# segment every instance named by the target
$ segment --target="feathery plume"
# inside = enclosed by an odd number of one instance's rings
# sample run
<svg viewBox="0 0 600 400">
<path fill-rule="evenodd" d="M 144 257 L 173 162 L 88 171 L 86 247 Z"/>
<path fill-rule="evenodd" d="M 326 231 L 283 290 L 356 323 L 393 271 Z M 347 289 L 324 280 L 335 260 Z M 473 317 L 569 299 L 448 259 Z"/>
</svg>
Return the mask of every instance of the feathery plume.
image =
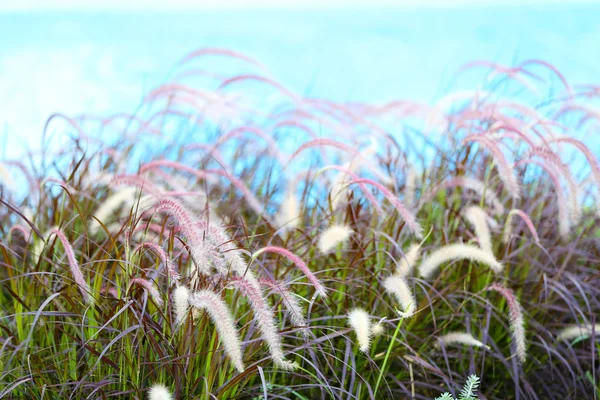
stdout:
<svg viewBox="0 0 600 400">
<path fill-rule="evenodd" d="M 92 304 L 94 300 L 91 294 L 91 288 L 85 280 L 75 256 L 72 246 L 60 228 L 56 227 L 52 227 L 46 237 L 47 237 L 46 242 L 54 233 L 59 238 L 65 250 L 72 275 L 81 292 L 85 302 L 88 304 Z"/>
<path fill-rule="evenodd" d="M 398 212 L 402 217 L 405 221 L 407 225 L 417 238 L 422 238 L 422 229 L 418 222 L 413 214 L 409 212 L 396 196 L 391 192 L 384 186 L 372 180 L 368 179 L 358 179 L 350 182 L 349 184 L 368 184 L 375 187 L 384 194 L 384 195 L 394 206 Z"/>
<path fill-rule="evenodd" d="M 524 323 L 524 318 L 521 311 L 521 307 L 519 302 L 512 290 L 497 283 L 494 283 L 485 289 L 489 291 L 492 290 L 501 294 L 506 300 L 509 310 L 509 323 L 512 335 L 513 342 L 515 343 L 516 349 L 516 355 L 521 362 L 525 362 L 526 358 L 526 344 Z"/>
<path fill-rule="evenodd" d="M 371 336 L 371 332 L 369 316 L 367 312 L 359 308 L 354 308 L 348 315 L 348 322 L 351 327 L 355 332 L 359 346 L 360 351 L 365 353 L 369 351 Z"/>
<path fill-rule="evenodd" d="M 491 348 L 480 341 L 474 338 L 472 334 L 465 332 L 452 332 L 439 337 L 438 336 L 438 340 L 437 347 L 441 344 L 448 345 L 455 344 L 455 343 L 467 345 L 473 347 L 483 347 L 489 350 Z"/>
<path fill-rule="evenodd" d="M 591 325 L 593 324 L 587 324 L 582 326 L 576 325 L 571 325 L 560 331 L 560 332 L 557 336 L 557 340 L 562 340 L 567 341 L 578 338 L 582 338 L 584 339 L 592 336 L 592 334 L 594 331 L 597 338 L 600 333 L 600 324 Z"/>
<path fill-rule="evenodd" d="M 184 286 L 178 286 L 173 292 L 172 296 L 172 301 L 175 317 L 175 324 L 180 325 L 186 318 L 189 307 L 189 300 L 190 294 L 188 288 Z"/>
<path fill-rule="evenodd" d="M 170 278 L 172 279 L 170 283 L 177 283 L 180 278 L 178 272 L 174 269 L 173 264 L 168 256 L 164 250 L 158 245 L 153 242 L 143 242 L 135 247 L 134 253 L 143 248 L 149 248 L 155 252 L 159 257 L 163 263 L 165 267 Z"/>
<path fill-rule="evenodd" d="M 158 307 L 163 307 L 163 299 L 162 299 L 159 291 L 155 285 L 151 282 L 145 279 L 141 278 L 134 278 L 130 281 L 132 285 L 137 285 L 141 287 L 146 290 L 153 301 Z"/>
<path fill-rule="evenodd" d="M 296 327 L 301 327 L 304 334 L 308 333 L 306 329 L 307 323 L 304 315 L 304 311 L 299 302 L 297 297 L 286 288 L 282 282 L 277 282 L 271 279 L 265 278 L 259 280 L 259 283 L 263 286 L 268 288 L 282 297 L 282 303 L 289 313 L 292 322 Z"/>
<path fill-rule="evenodd" d="M 346 242 L 352 234 L 353 230 L 349 227 L 345 225 L 333 225 L 321 233 L 318 240 L 318 247 L 321 252 L 326 253 L 337 246 L 338 244 Z"/>
<path fill-rule="evenodd" d="M 410 246 L 408 250 L 404 255 L 397 263 L 395 274 L 396 275 L 405 277 L 411 274 L 419 259 L 420 255 L 420 243 L 415 243 Z"/>
<path fill-rule="evenodd" d="M 205 310 L 209 315 L 216 327 L 221 341 L 227 354 L 236 368 L 240 373 L 244 371 L 244 367 L 242 359 L 241 343 L 232 314 L 227 304 L 215 293 L 209 290 L 201 290 L 191 295 L 189 299 L 189 304 L 196 309 L 201 310 Z"/>
<path fill-rule="evenodd" d="M 286 231 L 297 227 L 300 221 L 301 216 L 300 213 L 300 205 L 297 197 L 293 191 L 289 190 L 285 196 L 282 202 L 280 211 L 276 216 L 275 221 L 278 226 L 283 228 L 282 231 Z"/>
<path fill-rule="evenodd" d="M 464 213 L 465 217 L 474 228 L 477 239 L 482 250 L 486 252 L 492 252 L 491 236 L 487 220 L 488 217 L 484 210 L 477 206 L 469 206 Z"/>
<path fill-rule="evenodd" d="M 424 259 L 420 267 L 420 273 L 423 278 L 429 279 L 440 266 L 442 264 L 451 260 L 466 259 L 479 262 L 486 265 L 491 268 L 494 272 L 498 273 L 502 271 L 503 265 L 496 260 L 493 254 L 486 252 L 475 246 L 462 244 L 452 244 L 441 247 Z"/>
<path fill-rule="evenodd" d="M 415 314 L 416 306 L 416 301 L 411 289 L 404 277 L 393 275 L 384 280 L 383 284 L 384 288 L 387 292 L 395 297 L 402 307 L 404 309 L 399 312 L 402 317 L 407 318 Z"/>
<path fill-rule="evenodd" d="M 296 265 L 297 268 L 301 270 L 308 279 L 314 286 L 318 294 L 324 297 L 326 296 L 326 292 L 325 288 L 321 283 L 302 260 L 297 256 L 289 251 L 283 248 L 274 246 L 268 246 L 258 250 L 252 255 L 252 259 L 254 259 L 259 255 L 263 253 L 274 253 L 285 257 L 289 260 Z"/>
<path fill-rule="evenodd" d="M 385 328 L 383 325 L 382 321 L 379 321 L 379 322 L 373 325 L 372 328 L 372 334 L 374 337 L 378 337 L 384 334 L 385 332 Z"/>
<path fill-rule="evenodd" d="M 487 148 L 492 155 L 498 169 L 500 178 L 514 199 L 520 199 L 520 187 L 514 173 L 514 169 L 507 161 L 499 146 L 491 137 L 477 134 L 478 135 L 469 135 L 463 139 L 463 143 L 472 142 L 477 142 L 482 146 Z"/>
<path fill-rule="evenodd" d="M 164 385 L 160 384 L 154 384 L 150 389 L 148 392 L 148 399 L 151 400 L 172 400 L 173 398 L 170 392 Z"/>
<path fill-rule="evenodd" d="M 97 233 L 101 228 L 99 221 L 106 225 L 110 222 L 110 218 L 113 214 L 113 213 L 124 205 L 131 205 L 136 199 L 136 195 L 137 189 L 132 187 L 126 187 L 118 190 L 106 199 L 94 213 L 95 219 L 92 218 L 88 229 L 93 233 Z"/>
<path fill-rule="evenodd" d="M 282 347 L 280 334 L 274 322 L 273 312 L 264 297 L 261 289 L 246 279 L 230 279 L 230 285 L 241 292 L 249 301 L 254 313 L 254 318 L 257 323 L 262 335 L 263 340 L 268 344 L 272 358 L 276 365 L 285 370 L 293 370 L 297 367 L 296 364 L 285 359 Z"/>
<path fill-rule="evenodd" d="M 411 209 L 415 203 L 415 197 L 417 181 L 417 177 L 413 167 L 408 167 L 407 174 L 406 173 L 405 193 L 404 202 L 407 208 Z"/>
<path fill-rule="evenodd" d="M 213 275 L 213 273 L 205 245 L 203 236 L 197 227 L 198 223 L 198 219 L 194 217 L 190 211 L 179 201 L 169 198 L 164 198 L 159 202 L 155 208 L 156 212 L 165 212 L 172 216 L 176 221 L 183 234 L 188 238 L 190 255 L 197 271 L 204 275 Z M 224 269 L 216 272 L 226 272 Z"/>
<path fill-rule="evenodd" d="M 503 235 L 503 243 L 508 243 L 510 239 L 512 232 L 512 220 L 514 215 L 517 215 L 524 221 L 535 240 L 539 244 L 540 240 L 539 236 L 531 220 L 527 214 L 521 210 L 517 209 L 513 209 L 508 213 L 505 225 Z"/>
</svg>

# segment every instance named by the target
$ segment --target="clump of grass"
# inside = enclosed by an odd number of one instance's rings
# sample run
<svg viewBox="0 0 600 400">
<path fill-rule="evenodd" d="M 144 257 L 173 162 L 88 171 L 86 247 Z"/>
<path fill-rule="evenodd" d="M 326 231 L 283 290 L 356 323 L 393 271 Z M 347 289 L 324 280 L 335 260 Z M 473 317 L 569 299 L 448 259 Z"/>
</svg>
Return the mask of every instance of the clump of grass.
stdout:
<svg viewBox="0 0 600 400">
<path fill-rule="evenodd" d="M 93 118 L 52 115 L 45 129 L 59 129 L 75 139 L 68 145 L 28 162 L 1 160 L 0 203 L 0 398 L 297 398 L 435 398 L 445 386 L 457 391 L 475 366 L 484 383 L 481 398 L 593 398 L 597 390 L 598 347 L 586 339 L 597 340 L 600 305 L 598 185 L 600 167 L 587 132 L 598 119 L 587 104 L 600 101 L 598 88 L 560 85 L 565 92 L 554 98 L 544 74 L 565 81 L 554 68 L 537 61 L 509 67 L 486 64 L 494 71 L 475 93 L 451 93 L 440 104 L 430 105 L 405 100 L 376 105 L 304 97 L 261 75 L 261 64 L 228 49 L 206 49 L 186 57 L 173 81 L 150 92 L 138 114 Z M 205 69 L 208 56 L 228 57 L 242 70 L 235 76 Z M 24 178 L 26 195 L 5 185 Z M 475 380 L 462 397 L 474 397 Z M 168 388 L 153 386 L 157 382 L 171 382 Z M 339 172 L 331 182 L 327 170 Z M 526 77 L 527 97 L 521 94 Z"/>
</svg>

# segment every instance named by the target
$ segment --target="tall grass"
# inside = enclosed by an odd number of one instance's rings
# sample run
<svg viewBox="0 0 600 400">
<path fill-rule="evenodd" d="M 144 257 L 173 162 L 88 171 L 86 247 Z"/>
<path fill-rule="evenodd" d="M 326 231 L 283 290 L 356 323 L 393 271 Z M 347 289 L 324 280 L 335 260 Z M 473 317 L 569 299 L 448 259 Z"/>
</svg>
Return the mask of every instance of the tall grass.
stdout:
<svg viewBox="0 0 600 400">
<path fill-rule="evenodd" d="M 571 84 L 550 65 L 536 59 L 511 68 L 477 61 L 464 68 L 492 68 L 477 93 L 446 98 L 444 108 L 404 100 L 383 104 L 341 103 L 298 95 L 266 75 L 263 65 L 242 54 L 224 49 L 201 49 L 183 58 L 173 81 L 150 92 L 137 114 L 102 118 L 52 116 L 45 127 L 73 137 L 70 145 L 32 156 L 30 163 L 10 158 L 0 162 L 0 398 L 159 398 L 196 399 L 261 398 L 435 398 L 448 389 L 456 397 L 466 376 L 480 375 L 482 399 L 543 399 L 594 398 L 599 390 L 600 245 L 598 167 L 597 114 L 581 112 L 598 103 L 600 92 Z M 241 68 L 238 76 L 225 76 L 202 69 L 205 58 L 226 57 Z M 336 168 L 338 176 L 321 173 Z"/>
</svg>

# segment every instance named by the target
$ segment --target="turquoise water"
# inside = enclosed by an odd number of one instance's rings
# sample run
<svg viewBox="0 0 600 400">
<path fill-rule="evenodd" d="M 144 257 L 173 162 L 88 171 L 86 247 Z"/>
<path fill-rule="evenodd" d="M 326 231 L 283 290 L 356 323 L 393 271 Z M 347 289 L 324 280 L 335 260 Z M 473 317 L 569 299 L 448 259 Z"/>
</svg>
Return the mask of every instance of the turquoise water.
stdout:
<svg viewBox="0 0 600 400">
<path fill-rule="evenodd" d="M 84 112 L 92 113 L 133 112 L 145 91 L 166 79 L 175 63 L 187 52 L 205 46 L 229 47 L 246 53 L 265 63 L 275 78 L 296 92 L 343 101 L 383 102 L 393 99 L 413 99 L 430 102 L 457 88 L 474 88 L 481 80 L 483 72 L 457 76 L 456 69 L 470 60 L 483 59 L 505 64 L 514 64 L 527 58 L 538 58 L 552 63 L 564 73 L 572 83 L 600 83 L 600 68 L 596 59 L 600 53 L 600 5 L 589 5 L 516 8 L 508 7 L 442 10 L 309 12 L 276 11 L 268 12 L 227 12 L 163 14 L 0 14 L 0 127 L 2 131 L 3 157 L 10 156 L 17 145 L 37 145 L 45 118 L 54 111 L 75 115 Z M 214 68 L 226 68 L 214 60 Z"/>
</svg>

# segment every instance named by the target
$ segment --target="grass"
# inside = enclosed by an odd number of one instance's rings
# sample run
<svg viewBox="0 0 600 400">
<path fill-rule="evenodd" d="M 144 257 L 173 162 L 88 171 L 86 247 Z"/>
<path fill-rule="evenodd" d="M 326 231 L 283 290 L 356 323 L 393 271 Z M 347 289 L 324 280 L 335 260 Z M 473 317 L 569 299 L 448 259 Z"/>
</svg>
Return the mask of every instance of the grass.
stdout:
<svg viewBox="0 0 600 400">
<path fill-rule="evenodd" d="M 224 80 L 204 77 L 157 88 L 134 118 L 91 120 L 53 116 L 47 128 L 74 134 L 68 144 L 31 157 L 30 166 L 17 159 L 3 159 L 0 184 L 0 398 L 146 398 L 152 385 L 161 383 L 178 399 L 280 398 L 303 399 L 328 398 L 435 398 L 447 391 L 456 398 L 469 375 L 480 377 L 479 396 L 489 399 L 539 399 L 598 398 L 600 343 L 596 332 L 573 341 L 557 340 L 562 330 L 572 325 L 593 326 L 600 311 L 600 294 L 597 141 L 584 145 L 598 129 L 598 116 L 588 111 L 600 93 L 594 86 L 569 86 L 561 74 L 538 60 L 510 68 L 493 66 L 493 78 L 481 78 L 489 95 L 458 101 L 441 113 L 443 120 L 433 125 L 432 116 L 441 114 L 435 107 L 404 101 L 382 105 L 339 103 L 297 95 L 267 77 L 254 75 L 256 64 L 238 53 L 212 49 L 190 54 L 180 69 L 201 63 L 203 57 L 217 55 L 242 65 L 243 73 Z M 369 348 L 361 352 L 347 315 L 355 307 L 367 311 L 371 326 L 380 320 L 384 331 L 370 336 Z M 225 305 L 210 308 L 196 296 L 197 311 L 177 305 L 182 321 L 178 325 L 173 295 L 179 285 L 209 297 L 214 292 Z M 393 275 L 411 289 L 416 312 L 405 317 L 395 294 L 386 292 L 384 282 Z M 450 332 L 468 332 L 484 346 L 439 344 L 438 338 Z M 422 277 L 419 265 L 431 265 L 430 255 L 450 244 L 456 253 Z M 114 193 L 122 193 L 113 210 L 99 221 L 97 211 Z M 535 73 L 538 95 L 527 92 L 515 77 L 525 78 Z M 229 308 L 240 342 L 217 318 Z M 319 246 L 320 234 L 335 226 L 344 226 L 344 235 L 330 234 L 327 247 Z M 271 97 L 243 87 L 246 81 L 263 82 Z M 241 347 L 243 370 L 226 352 Z M 164 204 L 183 206 L 187 213 L 165 212 Z M 305 316 L 289 305 L 289 295 L 296 299 Z M 470 257 L 469 247 L 486 254 Z M 484 263 L 492 258 L 494 270 Z"/>
</svg>

